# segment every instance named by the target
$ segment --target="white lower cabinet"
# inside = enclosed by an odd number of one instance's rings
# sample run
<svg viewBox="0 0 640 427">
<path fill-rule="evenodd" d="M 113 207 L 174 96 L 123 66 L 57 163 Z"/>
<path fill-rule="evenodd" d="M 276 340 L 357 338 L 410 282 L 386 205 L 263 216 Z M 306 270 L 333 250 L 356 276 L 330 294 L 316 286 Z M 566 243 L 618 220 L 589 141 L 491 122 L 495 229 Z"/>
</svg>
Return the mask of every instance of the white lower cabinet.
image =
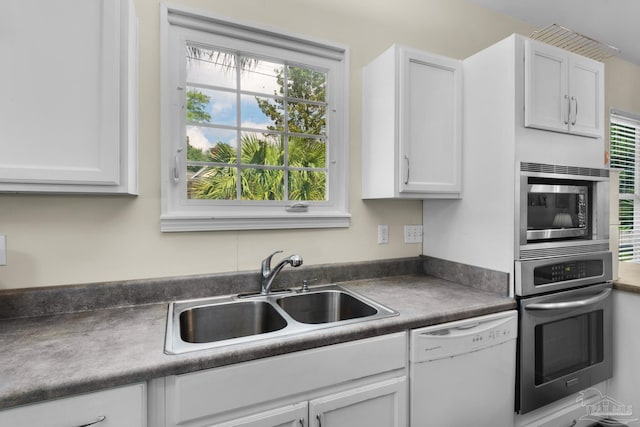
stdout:
<svg viewBox="0 0 640 427">
<path fill-rule="evenodd" d="M 218 424 L 211 425 L 211 427 L 301 427 L 308 426 L 308 404 L 307 401 L 274 409 Z"/>
<path fill-rule="evenodd" d="M 52 427 L 75 427 L 82 426 L 109 427 L 146 427 L 146 386 L 144 382 L 124 387 L 112 389 L 34 404 L 22 406 L 0 411 L 0 426 L 21 427 L 43 426 Z"/>
<path fill-rule="evenodd" d="M 407 355 L 407 334 L 402 332 L 247 362 L 164 378 L 164 427 L 201 427 L 342 427 L 346 426 L 391 427 L 406 427 L 408 410 Z"/>
<path fill-rule="evenodd" d="M 399 427 L 407 425 L 406 409 L 407 395 L 407 384 L 406 377 L 401 377 L 322 397 L 309 402 L 309 408 L 310 426 L 325 427 L 357 426 L 378 427 Z"/>
<path fill-rule="evenodd" d="M 406 426 L 406 393 L 407 385 L 405 376 L 372 384 L 332 394 L 309 401 L 301 402 L 247 416 L 218 424 L 211 425 L 211 427 L 329 427 L 354 426 L 381 427 L 395 427 Z"/>
</svg>

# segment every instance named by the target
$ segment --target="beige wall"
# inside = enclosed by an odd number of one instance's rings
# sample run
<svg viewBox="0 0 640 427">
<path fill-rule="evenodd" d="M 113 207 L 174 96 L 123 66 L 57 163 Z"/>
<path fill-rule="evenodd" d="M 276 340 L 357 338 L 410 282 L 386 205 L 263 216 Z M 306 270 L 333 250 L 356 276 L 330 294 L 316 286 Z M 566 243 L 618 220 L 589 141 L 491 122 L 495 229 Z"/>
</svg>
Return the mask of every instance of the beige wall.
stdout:
<svg viewBox="0 0 640 427">
<path fill-rule="evenodd" d="M 346 229 L 181 233 L 160 233 L 159 228 L 160 200 L 159 100 L 159 0 L 135 0 L 140 27 L 140 86 L 139 161 L 140 193 L 139 197 L 0 195 L 0 233 L 8 236 L 8 265 L 0 267 L 0 289 L 107 281 L 257 269 L 262 258 L 276 249 L 302 254 L 307 264 L 316 264 L 415 256 L 421 253 L 420 245 L 402 243 L 402 225 L 421 223 L 422 206 L 419 201 L 364 201 L 360 200 L 361 146 L 361 68 L 395 41 L 454 58 L 463 58 L 515 32 L 529 34 L 533 28 L 459 0 L 281 0 L 176 0 L 171 2 L 244 21 L 280 28 L 292 33 L 338 42 L 350 47 L 350 176 L 349 185 L 352 226 Z M 620 80 L 608 74 L 607 84 L 608 100 L 612 106 L 640 111 L 626 89 L 617 90 Z M 639 68 L 617 63 L 615 72 L 635 81 L 634 93 L 638 93 Z M 389 224 L 390 244 L 377 245 L 377 224 Z"/>
<path fill-rule="evenodd" d="M 640 115 L 640 66 L 629 63 L 616 58 L 613 58 L 606 61 L 605 78 L 605 93 L 606 113 L 607 117 L 610 108 L 615 108 Z"/>
</svg>

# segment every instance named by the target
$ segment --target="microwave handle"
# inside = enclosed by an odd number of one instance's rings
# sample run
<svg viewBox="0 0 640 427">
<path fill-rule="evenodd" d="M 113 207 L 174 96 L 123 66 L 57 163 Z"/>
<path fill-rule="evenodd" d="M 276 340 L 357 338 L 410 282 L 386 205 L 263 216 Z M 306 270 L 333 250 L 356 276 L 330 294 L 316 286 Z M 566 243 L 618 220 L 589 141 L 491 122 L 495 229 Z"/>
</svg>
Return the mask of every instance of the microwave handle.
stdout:
<svg viewBox="0 0 640 427">
<path fill-rule="evenodd" d="M 597 295 L 583 300 L 562 302 L 546 303 L 535 303 L 525 306 L 525 310 L 547 310 L 566 309 L 577 308 L 586 306 L 594 304 L 603 300 L 608 297 L 611 292 L 611 289 L 606 289 Z"/>
</svg>

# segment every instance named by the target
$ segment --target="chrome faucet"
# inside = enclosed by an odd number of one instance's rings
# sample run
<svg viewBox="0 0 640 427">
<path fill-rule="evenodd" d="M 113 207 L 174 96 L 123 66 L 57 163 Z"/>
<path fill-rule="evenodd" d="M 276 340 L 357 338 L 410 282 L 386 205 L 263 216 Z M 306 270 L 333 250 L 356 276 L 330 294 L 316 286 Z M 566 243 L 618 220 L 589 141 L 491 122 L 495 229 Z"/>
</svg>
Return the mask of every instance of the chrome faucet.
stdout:
<svg viewBox="0 0 640 427">
<path fill-rule="evenodd" d="M 263 260 L 261 264 L 261 294 L 266 295 L 270 292 L 271 286 L 273 281 L 282 268 L 287 264 L 289 264 L 293 267 L 298 267 L 303 264 L 303 258 L 297 255 L 292 255 L 282 260 L 271 270 L 271 260 L 274 255 L 283 252 L 281 251 L 276 251 Z"/>
</svg>

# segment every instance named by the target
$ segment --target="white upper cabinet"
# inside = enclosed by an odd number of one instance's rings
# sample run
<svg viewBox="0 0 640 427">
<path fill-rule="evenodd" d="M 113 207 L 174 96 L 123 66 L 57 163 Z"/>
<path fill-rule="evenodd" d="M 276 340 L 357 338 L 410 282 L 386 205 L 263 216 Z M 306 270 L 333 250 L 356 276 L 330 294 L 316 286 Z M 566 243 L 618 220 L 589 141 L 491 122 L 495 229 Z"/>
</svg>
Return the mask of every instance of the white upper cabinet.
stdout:
<svg viewBox="0 0 640 427">
<path fill-rule="evenodd" d="M 0 56 L 4 59 L 0 72 L 0 191 L 106 193 L 136 194 L 137 189 L 137 24 L 132 0 L 3 0 L 0 4 Z"/>
<path fill-rule="evenodd" d="M 363 199 L 384 198 L 459 198 L 461 194 L 462 90 L 462 62 L 395 44 L 363 69 Z"/>
<path fill-rule="evenodd" d="M 604 64 L 566 51 L 550 45 L 532 40 L 525 40 L 525 126 L 592 137 L 604 137 Z"/>
</svg>

